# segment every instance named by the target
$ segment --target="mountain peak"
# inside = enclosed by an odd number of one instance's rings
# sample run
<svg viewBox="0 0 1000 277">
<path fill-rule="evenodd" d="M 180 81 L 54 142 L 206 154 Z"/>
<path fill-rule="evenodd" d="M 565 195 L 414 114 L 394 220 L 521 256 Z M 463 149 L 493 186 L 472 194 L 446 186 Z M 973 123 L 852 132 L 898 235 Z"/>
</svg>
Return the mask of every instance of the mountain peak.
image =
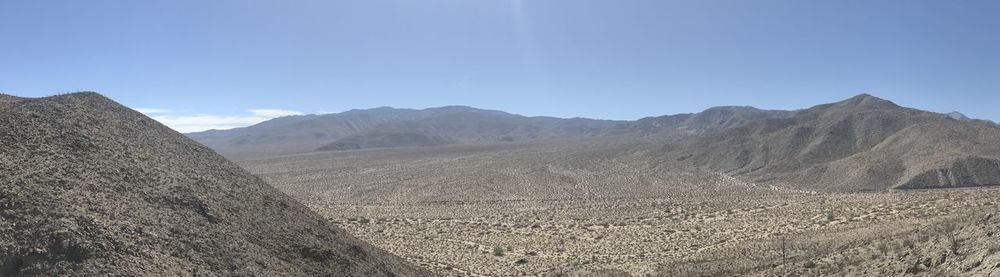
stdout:
<svg viewBox="0 0 1000 277">
<path fill-rule="evenodd" d="M 485 111 L 482 109 L 480 109 L 468 106 L 460 105 L 447 105 L 449 106 L 445 106 L 430 108 L 424 109 L 427 111 L 449 111 L 468 112 Z"/>
<path fill-rule="evenodd" d="M 421 111 L 437 115 L 450 114 L 466 114 L 471 113 L 482 114 L 486 114 L 498 116 L 506 116 L 511 114 L 502 111 L 482 109 L 468 106 L 458 105 L 451 105 L 445 106 L 432 108 L 428 108 Z"/>
<path fill-rule="evenodd" d="M 0 93 L 0 101 L 8 102 L 13 101 L 27 100 L 34 99 L 47 99 L 51 100 L 68 99 L 95 99 L 106 100 L 111 101 L 108 98 L 96 92 L 90 91 L 82 91 L 80 92 L 74 92 L 61 94 L 45 97 L 37 98 L 25 97 L 21 97 L 3 93 Z"/>
<path fill-rule="evenodd" d="M 705 110 L 702 112 L 721 111 L 760 111 L 760 109 L 750 106 L 715 106 L 717 107 L 712 107 Z"/>
<path fill-rule="evenodd" d="M 956 111 L 945 114 L 948 116 L 948 117 L 959 121 L 972 121 L 972 119 L 961 113 Z"/>
<path fill-rule="evenodd" d="M 80 92 L 75 92 L 56 95 L 48 97 L 51 99 L 67 98 L 82 99 L 94 99 L 111 100 L 97 92 L 91 91 L 78 91 Z"/>
<path fill-rule="evenodd" d="M 849 99 L 849 100 L 860 101 L 889 101 L 872 95 L 867 93 L 862 93 L 850 98 Z"/>
<path fill-rule="evenodd" d="M 865 93 L 863 93 L 843 101 L 834 104 L 837 104 L 837 106 L 846 107 L 879 108 L 895 108 L 900 107 L 893 102 Z"/>
<path fill-rule="evenodd" d="M 359 114 L 363 113 L 382 112 L 393 111 L 398 109 L 388 106 L 379 106 L 381 107 L 377 107 L 366 109 L 353 109 L 339 113 L 340 114 Z M 338 113 L 333 113 L 336 114 Z"/>
</svg>

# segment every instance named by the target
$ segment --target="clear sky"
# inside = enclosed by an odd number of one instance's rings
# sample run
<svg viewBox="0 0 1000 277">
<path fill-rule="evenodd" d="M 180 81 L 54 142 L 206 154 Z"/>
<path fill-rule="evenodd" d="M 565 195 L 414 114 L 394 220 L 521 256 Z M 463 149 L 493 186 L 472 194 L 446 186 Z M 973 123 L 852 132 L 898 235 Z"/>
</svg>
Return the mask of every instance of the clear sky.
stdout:
<svg viewBox="0 0 1000 277">
<path fill-rule="evenodd" d="M 41 96 L 81 90 L 96 90 L 126 105 L 143 110 L 182 131 L 241 126 L 280 115 L 340 111 L 381 106 L 417 108 L 447 105 L 467 105 L 529 115 L 620 119 L 698 111 L 717 105 L 745 105 L 776 109 L 796 109 L 868 93 L 909 106 L 940 112 L 959 111 L 976 118 L 1000 120 L 1000 1 L 845 0 L 827 1 L 789 0 L 349 0 L 254 1 L 250 0 L 23 0 L 0 0 L 0 91 L 21 96 Z"/>
</svg>

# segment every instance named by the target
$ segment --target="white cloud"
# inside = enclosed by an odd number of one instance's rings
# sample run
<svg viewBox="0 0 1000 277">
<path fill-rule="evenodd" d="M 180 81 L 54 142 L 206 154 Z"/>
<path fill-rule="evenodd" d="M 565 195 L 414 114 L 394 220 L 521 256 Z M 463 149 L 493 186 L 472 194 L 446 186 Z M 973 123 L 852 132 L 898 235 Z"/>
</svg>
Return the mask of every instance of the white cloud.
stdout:
<svg viewBox="0 0 1000 277">
<path fill-rule="evenodd" d="M 150 114 L 162 114 L 171 113 L 172 111 L 168 109 L 150 108 L 135 108 L 133 109 L 141 113 L 149 115 Z"/>
<path fill-rule="evenodd" d="M 201 114 L 185 115 L 167 114 L 163 114 L 152 116 L 152 118 L 182 133 L 196 132 L 214 129 L 229 129 L 249 126 L 275 118 L 294 115 L 303 115 L 303 113 L 297 111 L 274 109 L 253 109 L 248 111 L 249 114 L 239 115 L 223 115 Z"/>
<path fill-rule="evenodd" d="M 274 118 L 286 116 L 299 115 L 303 115 L 302 112 L 287 110 L 273 109 L 253 109 L 249 111 L 255 116 L 258 117 L 265 117 Z"/>
</svg>

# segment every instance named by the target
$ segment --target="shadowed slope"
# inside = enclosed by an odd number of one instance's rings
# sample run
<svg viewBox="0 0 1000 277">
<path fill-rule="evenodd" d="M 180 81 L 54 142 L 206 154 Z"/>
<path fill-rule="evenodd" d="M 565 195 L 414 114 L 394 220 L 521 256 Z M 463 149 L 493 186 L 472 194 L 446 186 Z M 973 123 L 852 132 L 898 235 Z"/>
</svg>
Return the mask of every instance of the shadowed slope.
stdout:
<svg viewBox="0 0 1000 277">
<path fill-rule="evenodd" d="M 212 151 L 144 116 L 94 93 L 76 93 L 37 99 L 18 99 L 0 107 L 0 222 L 0 275 L 82 276 L 113 275 L 295 275 L 371 276 L 426 274 L 395 257 L 355 239 L 305 207 Z"/>
</svg>

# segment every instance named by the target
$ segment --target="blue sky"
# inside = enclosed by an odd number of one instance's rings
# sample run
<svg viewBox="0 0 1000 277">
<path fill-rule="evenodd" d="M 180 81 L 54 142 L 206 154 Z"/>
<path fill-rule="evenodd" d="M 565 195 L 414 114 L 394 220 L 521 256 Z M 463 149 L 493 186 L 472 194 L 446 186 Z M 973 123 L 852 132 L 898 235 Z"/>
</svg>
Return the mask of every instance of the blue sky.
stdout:
<svg viewBox="0 0 1000 277">
<path fill-rule="evenodd" d="M 795 109 L 869 93 L 908 106 L 942 112 L 958 110 L 973 117 L 1000 121 L 1000 1 L 841 0 L 833 1 L 775 0 L 746 1 L 688 0 L 321 0 L 271 1 L 233 0 L 149 0 L 28 1 L 0 0 L 0 91 L 21 96 L 41 96 L 81 90 L 96 90 L 130 107 L 139 108 L 181 131 L 242 126 L 281 115 L 340 111 L 381 106 L 417 108 L 447 105 L 467 105 L 524 114 L 619 119 L 697 111 L 717 105 L 745 105 L 776 109 Z"/>
</svg>

